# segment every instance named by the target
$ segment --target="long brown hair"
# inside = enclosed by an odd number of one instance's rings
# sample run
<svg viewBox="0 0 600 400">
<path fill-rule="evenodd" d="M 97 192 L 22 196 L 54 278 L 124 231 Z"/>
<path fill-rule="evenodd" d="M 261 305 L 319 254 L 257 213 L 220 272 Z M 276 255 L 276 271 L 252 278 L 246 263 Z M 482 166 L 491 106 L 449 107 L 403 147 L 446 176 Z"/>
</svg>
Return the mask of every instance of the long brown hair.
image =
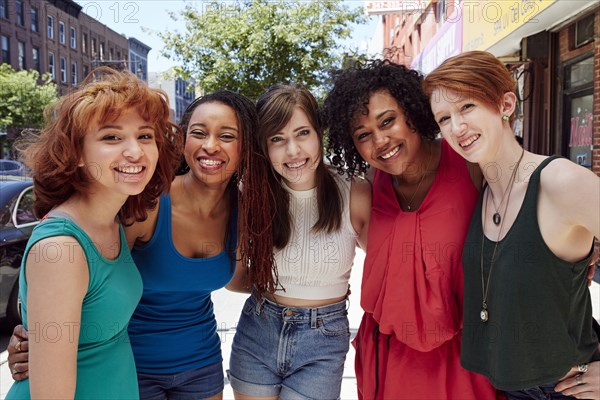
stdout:
<svg viewBox="0 0 600 400">
<path fill-rule="evenodd" d="M 147 210 L 156 207 L 158 196 L 169 191 L 181 153 L 182 136 L 180 128 L 170 121 L 169 107 L 167 95 L 162 90 L 149 88 L 147 84 L 129 72 L 103 67 L 95 70 L 85 79 L 80 87 L 66 95 L 45 110 L 45 126 L 37 136 L 24 138 L 18 145 L 22 158 L 32 171 L 35 196 L 34 210 L 39 217 L 43 216 L 77 192 L 86 194 L 93 180 L 78 164 L 82 154 L 84 136 L 91 122 L 95 120 L 100 124 L 114 121 L 124 112 L 130 109 L 136 110 L 142 118 L 150 122 L 156 130 L 155 138 L 159 153 L 159 157 L 155 172 L 143 192 L 137 195 L 129 196 L 119 212 L 120 221 L 125 222 L 144 221 L 147 217 Z"/>
<path fill-rule="evenodd" d="M 262 153 L 268 159 L 267 140 L 275 133 L 279 131 L 289 122 L 296 107 L 300 108 L 306 115 L 310 123 L 317 133 L 322 154 L 323 140 L 323 130 L 322 119 L 317 102 L 310 92 L 299 84 L 277 85 L 271 87 L 260 98 L 257 103 L 257 109 L 259 117 L 259 132 L 258 136 Z M 311 229 L 316 232 L 320 231 L 333 232 L 341 228 L 343 202 L 340 191 L 334 177 L 323 162 L 321 153 L 321 160 L 316 170 L 317 203 L 319 215 L 318 219 Z M 272 168 L 269 177 L 269 185 L 274 194 L 274 202 L 273 206 L 274 220 L 272 229 L 274 246 L 278 249 L 284 248 L 289 242 L 292 230 L 292 221 L 289 208 L 290 194 L 282 186 L 282 177 Z"/>
</svg>

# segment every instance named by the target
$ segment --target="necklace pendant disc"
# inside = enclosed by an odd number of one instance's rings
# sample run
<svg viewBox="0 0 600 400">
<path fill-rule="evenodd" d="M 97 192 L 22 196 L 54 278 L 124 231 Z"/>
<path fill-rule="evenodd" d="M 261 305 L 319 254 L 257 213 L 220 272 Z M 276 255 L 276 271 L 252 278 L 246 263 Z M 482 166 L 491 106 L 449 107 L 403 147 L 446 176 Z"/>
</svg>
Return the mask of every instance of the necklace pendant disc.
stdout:
<svg viewBox="0 0 600 400">
<path fill-rule="evenodd" d="M 495 225 L 499 225 L 501 222 L 501 217 L 499 213 L 497 212 L 493 214 L 493 221 Z"/>
<path fill-rule="evenodd" d="M 482 322 L 487 322 L 488 318 L 488 311 L 486 309 L 482 309 L 480 313 L 480 318 Z"/>
</svg>

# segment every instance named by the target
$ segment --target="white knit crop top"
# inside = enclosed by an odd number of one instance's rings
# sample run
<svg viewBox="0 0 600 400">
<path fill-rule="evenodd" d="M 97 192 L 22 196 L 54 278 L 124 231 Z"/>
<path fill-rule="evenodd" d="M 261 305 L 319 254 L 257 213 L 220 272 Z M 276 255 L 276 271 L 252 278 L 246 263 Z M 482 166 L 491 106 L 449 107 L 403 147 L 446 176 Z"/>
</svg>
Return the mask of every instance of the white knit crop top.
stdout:
<svg viewBox="0 0 600 400">
<path fill-rule="evenodd" d="M 333 175 L 340 191 L 343 202 L 342 221 L 341 228 L 331 234 L 324 231 L 312 232 L 311 228 L 318 219 L 318 205 L 316 188 L 305 191 L 296 191 L 291 189 L 284 184 L 284 188 L 290 193 L 290 212 L 292 220 L 292 231 L 288 245 L 284 248 L 275 252 L 274 257 L 278 270 L 279 280 L 285 291 L 280 288 L 275 293 L 280 296 L 310 300 L 320 300 L 344 296 L 348 290 L 348 283 L 354 258 L 357 235 L 351 223 L 349 207 L 350 197 L 350 183 L 335 173 Z"/>
</svg>

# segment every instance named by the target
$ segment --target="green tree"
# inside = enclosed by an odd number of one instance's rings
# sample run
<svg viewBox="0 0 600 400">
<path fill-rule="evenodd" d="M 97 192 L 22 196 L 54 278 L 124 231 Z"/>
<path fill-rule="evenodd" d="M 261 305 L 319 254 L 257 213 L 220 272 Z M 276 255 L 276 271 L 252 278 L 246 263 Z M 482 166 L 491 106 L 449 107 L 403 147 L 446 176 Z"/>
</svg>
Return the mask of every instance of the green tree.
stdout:
<svg viewBox="0 0 600 400">
<path fill-rule="evenodd" d="M 9 128 L 40 128 L 43 123 L 43 111 L 46 106 L 57 100 L 56 90 L 56 86 L 51 80 L 49 75 L 40 76 L 38 72 L 32 70 L 28 71 L 24 70 L 16 71 L 8 64 L 0 64 L 0 97 L 2 100 L 0 103 L 0 130 L 5 131 Z"/>
<path fill-rule="evenodd" d="M 272 84 L 292 81 L 304 84 L 308 89 L 315 89 L 326 81 L 330 71 L 340 67 L 341 58 L 339 42 L 350 37 L 353 24 L 364 23 L 366 19 L 360 9 L 352 9 L 339 0 L 288 1 L 257 0 L 244 2 L 220 2 L 204 3 L 202 11 L 189 4 L 180 12 L 186 28 L 184 33 L 167 31 L 159 34 L 165 45 L 161 54 L 179 62 L 181 66 L 174 69 L 175 73 L 185 79 L 195 80 L 201 88 L 208 92 L 220 89 L 231 89 L 255 98 Z M 180 17 L 171 12 L 171 18 L 177 22 Z"/>
</svg>

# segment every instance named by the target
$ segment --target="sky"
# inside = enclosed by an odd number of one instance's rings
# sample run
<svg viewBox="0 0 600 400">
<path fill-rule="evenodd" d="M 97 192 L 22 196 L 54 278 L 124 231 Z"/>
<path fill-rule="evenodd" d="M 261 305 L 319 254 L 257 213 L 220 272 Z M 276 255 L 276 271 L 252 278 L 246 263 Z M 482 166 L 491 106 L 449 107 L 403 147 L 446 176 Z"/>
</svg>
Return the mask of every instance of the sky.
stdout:
<svg viewBox="0 0 600 400">
<path fill-rule="evenodd" d="M 177 30 L 177 23 L 170 18 L 168 12 L 172 11 L 176 13 L 184 8 L 186 3 L 192 3 L 200 7 L 203 1 L 166 0 L 139 0 L 135 1 L 97 0 L 74 0 L 82 7 L 82 11 L 119 33 L 123 34 L 128 37 L 134 37 L 152 48 L 148 56 L 148 70 L 152 72 L 162 72 L 175 65 L 176 62 L 160 56 L 160 50 L 162 46 L 162 42 L 154 32 L 163 32 L 167 30 Z M 346 45 L 353 49 L 362 49 L 374 30 L 376 24 L 375 17 L 371 17 L 369 24 L 358 26 L 354 31 L 352 39 Z M 363 7 L 365 1 L 353 0 L 344 0 L 352 7 Z"/>
</svg>

